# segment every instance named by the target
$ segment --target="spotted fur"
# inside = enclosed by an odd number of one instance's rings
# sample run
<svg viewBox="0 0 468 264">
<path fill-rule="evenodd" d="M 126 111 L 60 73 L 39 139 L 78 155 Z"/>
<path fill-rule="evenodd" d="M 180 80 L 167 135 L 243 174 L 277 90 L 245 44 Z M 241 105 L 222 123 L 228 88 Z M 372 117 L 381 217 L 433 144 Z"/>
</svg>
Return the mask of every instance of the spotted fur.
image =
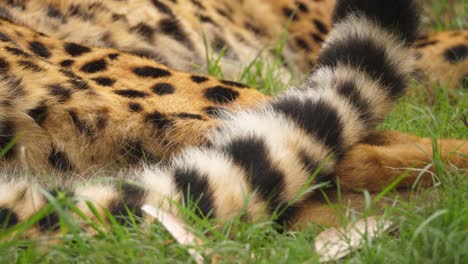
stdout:
<svg viewBox="0 0 468 264">
<path fill-rule="evenodd" d="M 272 63 L 279 57 L 285 66 L 277 70 L 284 80 L 289 80 L 293 71 L 293 77 L 307 73 L 315 66 L 318 54 L 331 29 L 333 11 L 337 0 L 304 1 L 300 0 L 199 1 L 185 0 L 136 0 L 132 1 L 88 0 L 78 2 L 71 0 L 22 0 L 0 2 L 1 16 L 56 38 L 71 42 L 67 49 L 73 57 L 87 53 L 87 48 L 80 45 L 114 48 L 147 57 L 167 66 L 183 71 L 203 73 L 206 68 L 206 47 L 215 59 L 222 53 L 219 63 L 227 79 L 235 79 L 240 75 L 239 70 L 245 67 L 265 49 L 273 52 L 263 52 L 263 60 Z M 468 31 L 456 31 L 424 35 L 415 43 L 415 76 L 422 81 L 426 81 L 433 86 L 434 82 L 443 84 L 451 88 L 458 87 L 468 74 L 468 62 L 466 55 Z M 275 54 L 273 47 L 277 47 L 286 31 L 288 38 L 280 54 Z M 34 46 L 40 52 L 40 44 Z"/>
</svg>

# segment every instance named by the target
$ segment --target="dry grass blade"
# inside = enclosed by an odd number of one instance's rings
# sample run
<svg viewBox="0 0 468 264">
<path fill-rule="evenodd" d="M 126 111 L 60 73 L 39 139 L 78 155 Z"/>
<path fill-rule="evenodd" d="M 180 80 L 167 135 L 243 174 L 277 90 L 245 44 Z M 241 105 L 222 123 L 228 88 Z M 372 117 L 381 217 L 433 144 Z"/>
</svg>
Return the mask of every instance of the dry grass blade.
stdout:
<svg viewBox="0 0 468 264">
<path fill-rule="evenodd" d="M 342 258 L 354 251 L 360 248 L 364 241 L 372 240 L 376 238 L 391 227 L 392 222 L 376 217 L 368 217 L 352 224 L 345 228 L 331 228 L 324 231 L 317 236 L 315 240 L 315 247 L 316 251 L 320 256 L 320 262 L 325 262 L 334 261 Z"/>
<path fill-rule="evenodd" d="M 142 210 L 159 221 L 177 241 L 179 244 L 186 246 L 195 246 L 201 244 L 201 240 L 188 230 L 187 226 L 183 220 L 172 214 L 163 210 L 154 207 L 150 205 L 143 205 Z M 194 259 L 196 263 L 204 263 L 204 259 L 201 254 L 192 248 L 189 248 L 188 251 Z"/>
</svg>

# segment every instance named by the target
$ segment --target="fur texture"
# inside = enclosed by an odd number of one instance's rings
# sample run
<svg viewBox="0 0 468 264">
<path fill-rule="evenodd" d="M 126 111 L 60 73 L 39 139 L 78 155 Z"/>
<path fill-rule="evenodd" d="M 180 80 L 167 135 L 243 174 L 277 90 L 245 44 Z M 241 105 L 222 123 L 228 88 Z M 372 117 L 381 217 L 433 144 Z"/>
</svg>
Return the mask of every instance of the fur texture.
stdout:
<svg viewBox="0 0 468 264">
<path fill-rule="evenodd" d="M 140 217 L 142 204 L 150 204 L 171 211 L 176 210 L 174 202 L 196 207 L 196 212 L 203 217 L 215 217 L 222 222 L 240 214 L 248 220 L 253 221 L 274 215 L 280 222 L 298 218 L 297 211 L 288 208 L 300 208 L 312 194 L 304 193 L 308 186 L 333 179 L 338 171 L 352 189 L 369 188 L 376 190 L 390 179 L 371 179 L 370 172 L 380 168 L 378 161 L 395 160 L 375 151 L 376 147 L 363 152 L 355 145 L 367 138 L 390 110 L 394 101 L 406 91 L 408 77 L 412 72 L 413 57 L 409 47 L 416 33 L 417 16 L 413 1 L 398 1 L 384 11 L 369 1 L 338 1 L 336 21 L 320 53 L 314 58 L 315 70 L 303 84 L 271 99 L 238 83 L 175 70 L 155 62 L 161 58 L 148 52 L 139 52 L 141 46 L 163 50 L 165 55 L 174 54 L 174 58 L 164 62 L 175 67 L 186 68 L 179 60 L 194 62 L 200 54 L 196 33 L 188 25 L 195 27 L 185 9 L 169 8 L 168 2 L 156 1 L 137 1 L 123 12 L 119 1 L 85 1 L 76 6 L 67 1 L 10 1 L 1 4 L 1 16 L 13 21 L 0 21 L 0 46 L 4 53 L 0 58 L 0 148 L 4 157 L 2 166 L 17 168 L 22 165 L 39 172 L 50 171 L 52 179 L 65 181 L 50 188 L 46 179 L 13 180 L 4 174 L 0 186 L 0 224 L 9 227 L 25 220 L 41 210 L 49 210 L 47 216 L 29 231 L 31 235 L 59 230 L 59 213 L 50 209 L 50 201 L 65 196 L 73 198 L 76 207 L 91 219 L 109 212 L 124 224 L 128 210 Z M 114 177 L 110 180 L 77 180 L 91 175 L 96 169 L 109 169 Z M 138 166 L 142 159 L 151 165 L 134 169 L 116 175 L 115 168 Z M 379 157 L 355 174 L 353 169 L 360 166 L 364 156 Z M 283 20 L 296 21 L 295 14 L 283 8 Z M 328 27 L 315 20 L 316 29 L 324 34 Z M 60 176 L 79 173 L 70 184 Z M 90 31 L 79 31 L 75 36 L 77 25 L 90 25 Z M 460 142 L 450 142 L 443 147 L 450 151 L 456 148 Z M 296 41 L 296 45 L 307 51 L 308 42 Z M 454 158 L 456 164 L 467 165 L 466 158 Z M 275 8 L 264 3 L 253 9 L 264 8 Z M 414 157 L 421 159 L 422 154 L 413 149 Z M 197 10 L 217 9 L 214 4 Z M 83 44 L 115 47 L 119 49 L 95 47 Z M 81 43 L 69 42 L 74 37 L 78 37 Z M 124 50 L 148 57 L 133 55 L 119 50 Z M 181 21 L 175 19 L 175 15 L 186 17 Z M 109 34 L 103 34 L 103 28 L 110 28 Z M 147 10 L 140 8 L 149 4 L 153 7 Z M 205 5 L 192 0 L 192 5 Z M 129 39 L 116 39 L 121 34 Z M 273 29 L 265 34 L 278 33 Z M 305 13 L 306 7 L 297 7 Z M 52 35 L 47 36 L 32 29 Z"/>
</svg>

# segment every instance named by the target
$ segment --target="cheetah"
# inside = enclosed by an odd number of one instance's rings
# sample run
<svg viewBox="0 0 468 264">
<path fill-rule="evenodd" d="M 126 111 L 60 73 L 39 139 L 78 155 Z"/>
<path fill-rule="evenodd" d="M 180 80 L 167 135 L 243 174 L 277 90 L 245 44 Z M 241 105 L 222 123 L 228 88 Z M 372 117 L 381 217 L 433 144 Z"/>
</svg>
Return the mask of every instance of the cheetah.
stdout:
<svg viewBox="0 0 468 264">
<path fill-rule="evenodd" d="M 97 217 L 90 204 L 103 216 L 108 212 L 124 222 L 128 211 L 142 218 L 141 205 L 149 204 L 171 211 L 173 201 L 196 206 L 198 215 L 226 221 L 240 214 L 248 221 L 258 221 L 285 211 L 276 218 L 280 222 L 321 221 L 320 215 L 315 215 L 307 197 L 313 193 L 298 197 L 305 187 L 339 178 L 342 185 L 351 190 L 367 189 L 377 192 L 401 174 L 386 167 L 420 167 L 419 161 L 429 161 L 426 153 L 432 153 L 432 140 L 390 131 L 378 132 L 374 130 L 406 89 L 407 79 L 413 72 L 412 60 L 415 55 L 410 48 L 417 35 L 417 14 L 415 2 L 404 0 L 376 4 L 366 0 L 316 1 L 324 3 L 296 5 L 300 12 L 278 7 L 291 2 L 269 1 L 228 3 L 221 1 L 184 1 L 190 8 L 178 1 L 103 1 L 39 1 L 13 0 L 0 3 L 0 75 L 0 147 L 3 158 L 0 164 L 4 171 L 0 185 L 0 224 L 10 227 L 24 221 L 48 205 L 49 201 L 41 190 L 45 186 L 48 196 L 64 195 L 76 198 L 76 206 L 90 219 Z M 292 87 L 280 95 L 269 97 L 240 83 L 206 76 L 197 71 L 203 68 L 201 36 L 194 33 L 206 23 L 210 45 L 221 47 L 218 52 L 227 54 L 220 60 L 229 77 L 237 75 L 240 61 L 247 61 L 258 49 L 279 36 L 283 30 L 271 26 L 290 23 L 291 33 L 301 36 L 303 18 L 309 16 L 307 29 L 311 22 L 322 35 L 309 39 L 288 41 L 282 55 L 286 67 L 293 66 L 292 73 L 314 69 L 303 84 Z M 441 140 L 441 158 L 459 167 L 466 167 L 468 147 L 463 140 Z M 59 215 L 52 211 L 30 229 L 28 234 L 59 232 Z M 15 179 L 10 171 L 20 168 L 39 174 L 46 172 L 53 178 L 28 177 L 24 180 Z M 262 10 L 269 10 L 259 24 L 245 24 Z M 409 173 L 398 187 L 408 186 L 415 182 L 418 174 Z M 96 172 L 116 176 L 105 182 L 94 179 Z M 457 48 L 451 64 L 464 65 Z M 244 30 L 237 30 L 229 24 L 241 23 Z M 420 48 L 418 57 L 425 58 L 427 50 Z M 234 10 L 243 10 L 243 16 L 233 16 Z M 317 16 L 304 11 L 315 7 Z M 446 75 L 434 75 L 444 82 Z M 431 180 L 423 179 L 423 185 L 429 185 Z M 334 8 L 336 13 L 325 12 Z"/>
</svg>

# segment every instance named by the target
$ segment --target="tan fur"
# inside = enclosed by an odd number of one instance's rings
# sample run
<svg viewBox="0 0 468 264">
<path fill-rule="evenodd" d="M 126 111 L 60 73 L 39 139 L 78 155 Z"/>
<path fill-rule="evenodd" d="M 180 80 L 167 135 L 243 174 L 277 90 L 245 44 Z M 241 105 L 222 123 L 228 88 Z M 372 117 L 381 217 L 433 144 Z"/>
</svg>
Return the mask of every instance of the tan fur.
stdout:
<svg viewBox="0 0 468 264">
<path fill-rule="evenodd" d="M 353 190 L 361 190 L 366 189 L 370 191 L 379 191 L 393 182 L 398 181 L 397 188 L 402 187 L 410 187 L 417 182 L 423 186 L 430 186 L 437 182 L 436 173 L 436 166 L 440 165 L 462 169 L 468 169 L 468 159 L 466 155 L 468 152 L 468 143 L 466 140 L 444 139 L 433 141 L 429 138 L 420 138 L 399 132 L 387 131 L 378 133 L 378 137 L 383 139 L 383 144 L 364 143 L 353 146 L 347 153 L 341 162 L 337 167 L 337 174 L 341 183 L 345 188 Z M 434 156 L 433 152 L 439 152 L 442 164 L 436 164 L 440 161 L 433 160 Z M 437 146 L 437 150 L 434 151 L 434 145 Z"/>
</svg>

